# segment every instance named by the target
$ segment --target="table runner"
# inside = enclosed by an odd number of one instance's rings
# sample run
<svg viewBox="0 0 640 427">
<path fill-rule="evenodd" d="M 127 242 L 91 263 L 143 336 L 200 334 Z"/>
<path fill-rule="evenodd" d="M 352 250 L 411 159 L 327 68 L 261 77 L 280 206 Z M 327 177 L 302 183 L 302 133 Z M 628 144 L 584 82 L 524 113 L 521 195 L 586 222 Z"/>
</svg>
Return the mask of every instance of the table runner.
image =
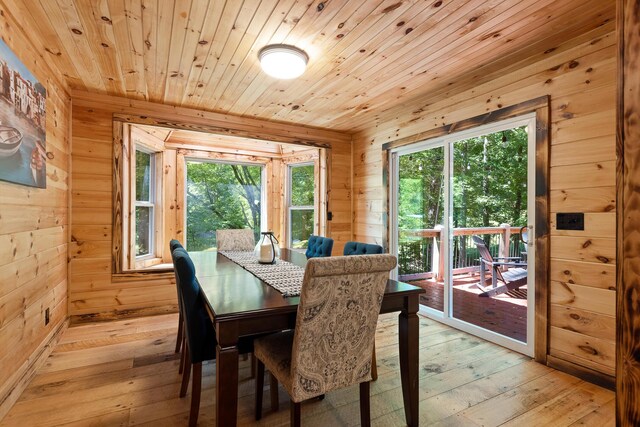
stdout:
<svg viewBox="0 0 640 427">
<path fill-rule="evenodd" d="M 295 296 L 299 296 L 304 275 L 304 268 L 284 260 L 277 259 L 275 264 L 260 264 L 257 259 L 253 251 L 220 251 L 221 254 L 253 274 L 260 279 L 280 292 L 286 297 Z"/>
</svg>

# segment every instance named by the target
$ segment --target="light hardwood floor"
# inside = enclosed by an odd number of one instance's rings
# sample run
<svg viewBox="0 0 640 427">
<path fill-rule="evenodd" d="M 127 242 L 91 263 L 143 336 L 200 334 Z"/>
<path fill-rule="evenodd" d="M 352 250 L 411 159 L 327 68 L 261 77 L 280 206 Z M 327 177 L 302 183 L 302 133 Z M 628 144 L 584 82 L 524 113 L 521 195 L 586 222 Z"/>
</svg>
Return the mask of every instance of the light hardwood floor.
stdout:
<svg viewBox="0 0 640 427">
<path fill-rule="evenodd" d="M 179 399 L 178 359 L 173 352 L 177 320 L 177 314 L 70 327 L 64 334 L 52 354 L 6 417 L 0 422 L 0 426 L 125 426 L 129 425 L 182 426 L 187 424 L 190 397 Z M 601 427 L 614 424 L 614 393 L 534 362 L 526 357 L 425 318 L 420 318 L 420 425 L 465 426 L 558 426 L 589 425 Z M 381 316 L 377 336 L 377 349 L 379 378 L 371 387 L 371 406 L 372 424 L 379 426 L 405 425 L 397 355 L 397 318 L 394 314 Z M 302 404 L 302 423 L 307 426 L 349 426 L 359 424 L 358 387 L 328 393 L 324 400 Z M 269 408 L 268 385 L 265 389 L 263 419 L 258 423 L 253 421 L 254 381 L 249 378 L 249 361 L 240 361 L 239 425 L 288 426 L 289 404 L 285 392 L 280 388 L 280 412 L 272 413 Z M 208 362 L 203 369 L 203 388 L 199 425 L 212 425 L 215 417 L 214 403 L 215 365 Z"/>
</svg>

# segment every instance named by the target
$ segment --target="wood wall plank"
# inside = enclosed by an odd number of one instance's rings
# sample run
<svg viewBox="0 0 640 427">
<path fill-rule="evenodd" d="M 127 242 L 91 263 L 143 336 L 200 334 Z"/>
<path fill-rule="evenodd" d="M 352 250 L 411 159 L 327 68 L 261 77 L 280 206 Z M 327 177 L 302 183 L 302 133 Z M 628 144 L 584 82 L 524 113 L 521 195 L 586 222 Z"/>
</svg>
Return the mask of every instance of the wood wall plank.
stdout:
<svg viewBox="0 0 640 427">
<path fill-rule="evenodd" d="M 37 36 L 21 28 L 21 18 L 14 15 L 18 11 L 3 0 L 0 4 L 0 25 L 3 29 L 3 40 L 47 89 L 46 112 L 46 149 L 48 153 L 46 189 L 32 188 L 0 181 L 0 283 L 0 384 L 0 418 L 1 420 L 51 350 L 50 343 L 61 329 L 67 316 L 67 251 L 69 215 L 68 204 L 70 161 L 70 97 L 62 73 L 52 64 L 42 57 Z M 50 310 L 50 322 L 45 326 L 45 312 Z"/>
</svg>

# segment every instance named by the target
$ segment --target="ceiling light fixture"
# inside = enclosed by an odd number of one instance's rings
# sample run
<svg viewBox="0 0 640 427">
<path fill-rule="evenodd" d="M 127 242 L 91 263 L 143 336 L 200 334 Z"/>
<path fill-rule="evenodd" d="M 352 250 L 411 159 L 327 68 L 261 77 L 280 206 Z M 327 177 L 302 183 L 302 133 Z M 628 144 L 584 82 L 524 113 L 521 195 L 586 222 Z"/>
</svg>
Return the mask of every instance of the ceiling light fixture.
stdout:
<svg viewBox="0 0 640 427">
<path fill-rule="evenodd" d="M 263 47 L 258 54 L 262 69 L 267 74 L 275 78 L 282 79 L 293 79 L 303 74 L 309 59 L 307 54 L 302 50 L 294 46 L 281 44 L 275 44 Z"/>
</svg>

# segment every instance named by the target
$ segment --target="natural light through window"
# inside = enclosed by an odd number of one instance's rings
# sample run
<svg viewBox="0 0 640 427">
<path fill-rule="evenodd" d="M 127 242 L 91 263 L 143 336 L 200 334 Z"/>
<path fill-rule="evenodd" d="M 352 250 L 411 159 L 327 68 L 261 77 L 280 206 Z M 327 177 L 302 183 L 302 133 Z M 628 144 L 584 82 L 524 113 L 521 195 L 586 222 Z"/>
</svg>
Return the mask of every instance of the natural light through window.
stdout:
<svg viewBox="0 0 640 427">
<path fill-rule="evenodd" d="M 315 203 L 314 164 L 306 164 L 304 165 L 290 165 L 289 170 L 289 206 L 288 210 L 289 238 L 289 247 L 295 249 L 302 249 L 307 248 L 309 236 L 313 234 L 315 222 Z"/>
</svg>

